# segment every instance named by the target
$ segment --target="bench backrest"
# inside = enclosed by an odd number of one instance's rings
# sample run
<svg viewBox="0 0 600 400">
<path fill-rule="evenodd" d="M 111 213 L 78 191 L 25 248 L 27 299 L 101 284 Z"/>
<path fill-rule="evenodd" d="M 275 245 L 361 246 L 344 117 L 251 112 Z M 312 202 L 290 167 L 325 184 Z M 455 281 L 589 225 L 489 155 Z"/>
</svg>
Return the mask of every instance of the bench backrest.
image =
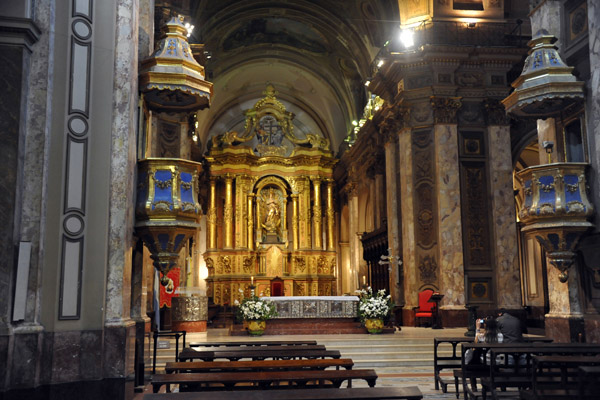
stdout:
<svg viewBox="0 0 600 400">
<path fill-rule="evenodd" d="M 184 371 L 200 372 L 221 371 L 279 369 L 284 369 L 289 370 L 311 368 L 341 367 L 347 369 L 353 367 L 354 363 L 351 359 L 346 358 L 342 359 L 322 359 L 280 360 L 240 361 L 190 362 L 167 362 L 164 370 L 168 373 Z"/>
<path fill-rule="evenodd" d="M 280 341 L 273 340 L 265 341 L 260 341 L 238 341 L 232 342 L 228 341 L 206 342 L 194 342 L 189 344 L 190 347 L 246 347 L 269 346 L 294 346 L 313 345 L 317 345 L 317 340 L 298 340 L 288 341 L 284 340 Z"/>
<path fill-rule="evenodd" d="M 260 349 L 251 349 L 244 351 L 196 351 L 190 348 L 186 348 L 179 354 L 179 360 L 183 361 L 196 359 L 207 360 L 211 361 L 217 358 L 222 358 L 231 360 L 250 359 L 286 359 L 301 358 L 305 359 L 318 358 L 341 358 L 341 353 L 337 350 L 302 350 L 294 348 L 288 350 L 272 351 Z"/>
</svg>

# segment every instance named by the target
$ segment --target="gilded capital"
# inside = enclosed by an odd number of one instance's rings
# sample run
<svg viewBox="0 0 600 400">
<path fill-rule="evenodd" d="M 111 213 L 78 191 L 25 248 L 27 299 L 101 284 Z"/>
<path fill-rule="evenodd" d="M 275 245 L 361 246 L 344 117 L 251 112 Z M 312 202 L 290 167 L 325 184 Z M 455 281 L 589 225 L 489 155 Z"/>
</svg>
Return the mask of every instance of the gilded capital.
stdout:
<svg viewBox="0 0 600 400">
<path fill-rule="evenodd" d="M 460 108 L 462 104 L 459 97 L 436 97 L 432 96 L 430 99 L 430 103 L 434 112 L 434 122 L 437 124 L 456 124 L 456 113 Z"/>
<path fill-rule="evenodd" d="M 505 109 L 502 103 L 497 99 L 493 99 L 489 98 L 482 101 L 485 109 L 485 114 L 487 125 L 507 125 L 510 123 L 510 119 L 506 113 Z"/>
</svg>

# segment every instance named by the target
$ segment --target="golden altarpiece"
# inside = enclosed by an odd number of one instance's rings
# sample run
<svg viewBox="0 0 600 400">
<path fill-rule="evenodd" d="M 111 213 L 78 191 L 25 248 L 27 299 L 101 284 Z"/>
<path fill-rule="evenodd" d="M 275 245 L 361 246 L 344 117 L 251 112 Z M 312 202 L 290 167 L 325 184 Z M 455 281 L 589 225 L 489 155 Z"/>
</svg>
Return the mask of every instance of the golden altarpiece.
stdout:
<svg viewBox="0 0 600 400">
<path fill-rule="evenodd" d="M 276 97 L 277 93 L 272 85 L 268 85 L 264 97 L 245 113 L 245 124 L 243 133 L 232 131 L 212 137 L 206 161 L 209 173 L 209 202 L 207 214 L 207 250 L 204 256 L 209 273 L 207 280 L 207 293 L 218 304 L 232 304 L 250 291 L 250 285 L 255 284 L 257 295 L 308 296 L 322 296 L 335 295 L 336 252 L 334 243 L 333 168 L 336 162 L 329 148 L 329 141 L 321 136 L 294 132 L 293 116 Z"/>
</svg>

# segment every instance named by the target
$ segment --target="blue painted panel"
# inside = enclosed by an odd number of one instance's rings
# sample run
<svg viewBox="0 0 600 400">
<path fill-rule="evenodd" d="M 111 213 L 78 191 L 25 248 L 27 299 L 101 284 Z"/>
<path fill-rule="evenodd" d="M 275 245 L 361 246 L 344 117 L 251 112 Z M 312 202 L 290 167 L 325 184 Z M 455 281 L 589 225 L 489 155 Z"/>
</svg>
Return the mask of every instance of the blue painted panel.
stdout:
<svg viewBox="0 0 600 400">
<path fill-rule="evenodd" d="M 554 184 L 554 176 L 543 176 L 539 178 L 540 185 L 539 190 L 539 201 L 538 205 L 547 204 L 551 204 L 554 212 L 556 209 L 555 205 L 556 199 L 555 190 L 554 186 L 553 188 L 547 191 L 542 189 L 542 185 L 550 186 Z M 536 213 L 539 214 L 539 208 Z"/>
<path fill-rule="evenodd" d="M 167 250 L 168 245 L 169 241 L 169 234 L 159 234 L 158 233 L 157 238 L 160 244 L 161 248 L 160 250 L 163 251 Z"/>
<path fill-rule="evenodd" d="M 180 187 L 181 195 L 181 201 L 184 202 L 193 203 L 193 186 L 188 189 L 184 189 L 183 187 L 184 186 Z M 192 174 L 188 173 L 181 173 L 181 178 L 182 182 L 189 183 L 193 182 L 192 181 Z"/>
<path fill-rule="evenodd" d="M 582 202 L 581 195 L 579 190 L 578 177 L 577 175 L 565 175 L 564 179 L 565 187 L 565 202 L 568 206 L 568 203 L 573 201 Z M 576 185 L 577 189 L 574 193 L 567 190 L 567 185 Z M 567 210 L 568 212 L 568 207 Z"/>
<path fill-rule="evenodd" d="M 171 182 L 172 178 L 172 173 L 168 170 L 160 170 L 155 172 L 155 188 L 154 202 L 162 201 L 166 201 L 170 203 L 170 209 L 173 210 L 173 204 L 172 187 L 171 185 L 159 187 L 158 182 Z"/>
<path fill-rule="evenodd" d="M 178 234 L 175 239 L 174 246 L 174 252 L 177 252 L 178 248 L 182 241 L 185 237 L 185 235 L 183 234 Z"/>
</svg>

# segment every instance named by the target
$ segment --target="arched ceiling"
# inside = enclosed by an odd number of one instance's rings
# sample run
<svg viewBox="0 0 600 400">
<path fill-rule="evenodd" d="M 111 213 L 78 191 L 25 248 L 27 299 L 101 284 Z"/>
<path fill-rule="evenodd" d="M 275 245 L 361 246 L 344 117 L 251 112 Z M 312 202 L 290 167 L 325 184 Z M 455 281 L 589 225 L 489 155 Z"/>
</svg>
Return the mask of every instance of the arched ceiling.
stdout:
<svg viewBox="0 0 600 400">
<path fill-rule="evenodd" d="M 396 0 L 299 0 L 277 1 L 249 0 L 202 0 L 191 2 L 191 17 L 195 28 L 190 43 L 203 43 L 211 56 L 205 66 L 208 80 L 215 84 L 211 108 L 198 113 L 200 143 L 203 149 L 211 136 L 240 126 L 244 112 L 263 96 L 267 83 L 273 84 L 278 92 L 277 97 L 296 115 L 297 125 L 330 139 L 332 150 L 336 151 L 352 127 L 351 121 L 359 117 L 366 102 L 365 80 L 370 76 L 372 60 L 398 24 L 398 6 Z"/>
</svg>

